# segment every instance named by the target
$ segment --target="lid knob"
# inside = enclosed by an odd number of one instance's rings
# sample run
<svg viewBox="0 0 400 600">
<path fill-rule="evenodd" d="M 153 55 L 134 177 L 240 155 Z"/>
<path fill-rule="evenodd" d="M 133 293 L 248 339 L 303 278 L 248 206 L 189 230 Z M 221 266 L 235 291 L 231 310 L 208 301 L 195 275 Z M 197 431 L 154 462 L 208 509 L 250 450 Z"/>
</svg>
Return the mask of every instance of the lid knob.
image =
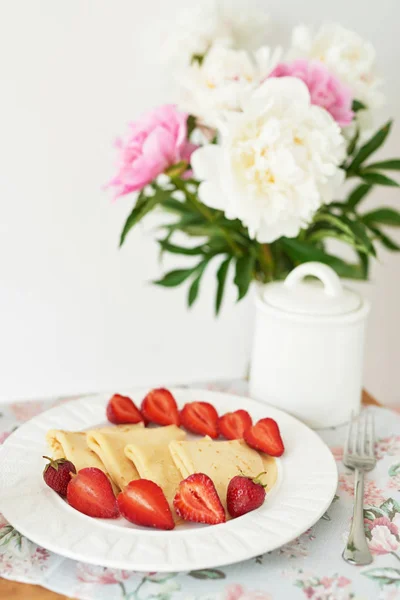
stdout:
<svg viewBox="0 0 400 600">
<path fill-rule="evenodd" d="M 340 297 L 343 293 L 343 288 L 340 279 L 336 273 L 332 268 L 325 264 L 317 262 L 308 262 L 300 265 L 293 270 L 291 272 L 285 279 L 284 286 L 289 289 L 293 289 L 305 276 L 313 276 L 319 279 L 324 285 L 324 291 L 328 296 L 335 297 Z"/>
</svg>

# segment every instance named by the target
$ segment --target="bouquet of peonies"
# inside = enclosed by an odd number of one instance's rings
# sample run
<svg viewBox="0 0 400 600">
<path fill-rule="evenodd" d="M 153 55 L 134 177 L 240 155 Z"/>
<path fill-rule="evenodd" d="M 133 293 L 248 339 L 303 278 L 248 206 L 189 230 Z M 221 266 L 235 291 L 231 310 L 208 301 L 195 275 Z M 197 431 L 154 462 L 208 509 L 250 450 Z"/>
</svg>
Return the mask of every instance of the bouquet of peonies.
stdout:
<svg viewBox="0 0 400 600">
<path fill-rule="evenodd" d="M 163 252 L 192 256 L 193 266 L 167 272 L 156 284 L 168 287 L 177 286 L 189 279 L 188 304 L 192 305 L 198 295 L 202 274 L 213 259 L 218 260 L 216 302 L 216 313 L 220 309 L 230 264 L 240 300 L 245 295 L 252 280 L 267 282 L 285 277 L 296 265 L 308 261 L 318 261 L 331 265 L 341 277 L 364 279 L 368 277 L 369 261 L 379 243 L 392 251 L 400 249 L 383 229 L 387 226 L 400 226 L 400 212 L 386 206 L 365 213 L 361 203 L 375 186 L 400 186 L 387 172 L 400 170 L 400 159 L 376 161 L 371 157 L 384 143 L 390 131 L 391 120 L 376 131 L 373 125 L 377 110 L 383 102 L 380 78 L 375 74 L 375 49 L 355 33 L 337 25 L 323 25 L 316 33 L 301 25 L 294 29 L 289 50 L 273 49 L 262 43 L 267 30 L 265 16 L 256 13 L 247 3 L 227 1 L 218 3 L 212 2 L 190 10 L 189 18 L 178 25 L 174 66 L 178 81 L 177 104 L 159 106 L 131 124 L 127 138 L 117 142 L 119 157 L 118 173 L 111 182 L 117 197 L 133 193 L 135 202 L 122 231 L 121 245 L 131 229 L 156 207 L 172 215 L 162 228 L 164 235 L 158 241 Z M 350 263 L 327 251 L 326 243 L 331 237 L 353 248 L 354 258 Z M 343 200 L 343 184 L 347 179 L 350 191 Z"/>
</svg>

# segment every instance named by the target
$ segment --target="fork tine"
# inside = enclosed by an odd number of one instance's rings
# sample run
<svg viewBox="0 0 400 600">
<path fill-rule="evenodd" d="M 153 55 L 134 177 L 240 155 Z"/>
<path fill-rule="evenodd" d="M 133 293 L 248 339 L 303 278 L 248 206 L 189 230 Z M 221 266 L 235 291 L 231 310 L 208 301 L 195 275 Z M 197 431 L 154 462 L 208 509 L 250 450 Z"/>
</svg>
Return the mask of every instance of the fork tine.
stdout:
<svg viewBox="0 0 400 600">
<path fill-rule="evenodd" d="M 367 441 L 366 435 L 367 429 L 367 424 L 368 414 L 364 409 L 360 414 L 360 428 L 359 447 L 359 451 L 362 455 L 366 455 L 367 453 L 367 449 L 366 445 Z"/>
<path fill-rule="evenodd" d="M 344 455 L 348 455 L 350 452 L 350 443 L 352 438 L 352 434 L 353 424 L 354 413 L 352 412 L 348 427 L 347 436 L 344 447 Z"/>
<path fill-rule="evenodd" d="M 374 424 L 374 419 L 372 414 L 368 414 L 367 429 L 367 442 L 368 448 L 367 453 L 369 457 L 373 458 L 374 456 L 375 451 L 374 447 L 375 443 Z"/>
<path fill-rule="evenodd" d="M 354 419 L 355 431 L 352 442 L 352 453 L 355 454 L 360 451 L 359 447 L 360 427 L 360 419 L 361 419 L 360 415 L 355 415 Z"/>
</svg>

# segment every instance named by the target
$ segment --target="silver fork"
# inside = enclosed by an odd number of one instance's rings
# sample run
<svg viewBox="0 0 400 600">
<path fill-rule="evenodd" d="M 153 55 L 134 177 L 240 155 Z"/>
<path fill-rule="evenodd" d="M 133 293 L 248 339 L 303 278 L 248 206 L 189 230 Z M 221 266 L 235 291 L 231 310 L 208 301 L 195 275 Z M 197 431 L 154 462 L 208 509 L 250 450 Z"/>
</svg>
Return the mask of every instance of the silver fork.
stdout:
<svg viewBox="0 0 400 600">
<path fill-rule="evenodd" d="M 357 416 L 353 415 L 349 425 L 347 440 L 344 449 L 343 462 L 345 466 L 355 471 L 354 492 L 354 503 L 353 518 L 347 544 L 342 556 L 349 563 L 360 566 L 370 564 L 373 560 L 367 544 L 364 527 L 363 503 L 364 491 L 364 473 L 373 469 L 376 464 L 376 459 L 374 451 L 374 425 L 373 416 L 367 411 L 363 411 Z"/>
</svg>

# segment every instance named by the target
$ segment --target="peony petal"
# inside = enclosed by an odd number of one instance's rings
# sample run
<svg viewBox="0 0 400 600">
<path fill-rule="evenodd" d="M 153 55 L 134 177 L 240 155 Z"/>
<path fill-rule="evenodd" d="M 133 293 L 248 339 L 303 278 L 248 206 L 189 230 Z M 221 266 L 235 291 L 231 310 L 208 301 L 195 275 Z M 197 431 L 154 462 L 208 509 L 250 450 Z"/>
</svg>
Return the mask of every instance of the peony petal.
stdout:
<svg viewBox="0 0 400 600">
<path fill-rule="evenodd" d="M 214 209 L 220 210 L 224 210 L 225 206 L 224 197 L 224 192 L 218 185 L 213 182 L 206 181 L 201 183 L 198 190 L 198 194 L 201 201 L 207 206 Z"/>
<path fill-rule="evenodd" d="M 206 180 L 219 181 L 219 174 L 222 151 L 221 147 L 211 144 L 210 145 L 199 148 L 191 155 L 191 165 L 196 179 L 201 180 L 199 181 Z"/>
<path fill-rule="evenodd" d="M 258 113 L 262 112 L 267 103 L 273 98 L 280 102 L 281 106 L 289 106 L 294 105 L 298 107 L 302 106 L 307 107 L 310 103 L 310 94 L 307 87 L 303 81 L 294 77 L 283 77 L 279 78 L 269 78 L 253 93 L 251 97 L 247 99 L 243 109 L 250 112 L 254 112 Z"/>
</svg>

